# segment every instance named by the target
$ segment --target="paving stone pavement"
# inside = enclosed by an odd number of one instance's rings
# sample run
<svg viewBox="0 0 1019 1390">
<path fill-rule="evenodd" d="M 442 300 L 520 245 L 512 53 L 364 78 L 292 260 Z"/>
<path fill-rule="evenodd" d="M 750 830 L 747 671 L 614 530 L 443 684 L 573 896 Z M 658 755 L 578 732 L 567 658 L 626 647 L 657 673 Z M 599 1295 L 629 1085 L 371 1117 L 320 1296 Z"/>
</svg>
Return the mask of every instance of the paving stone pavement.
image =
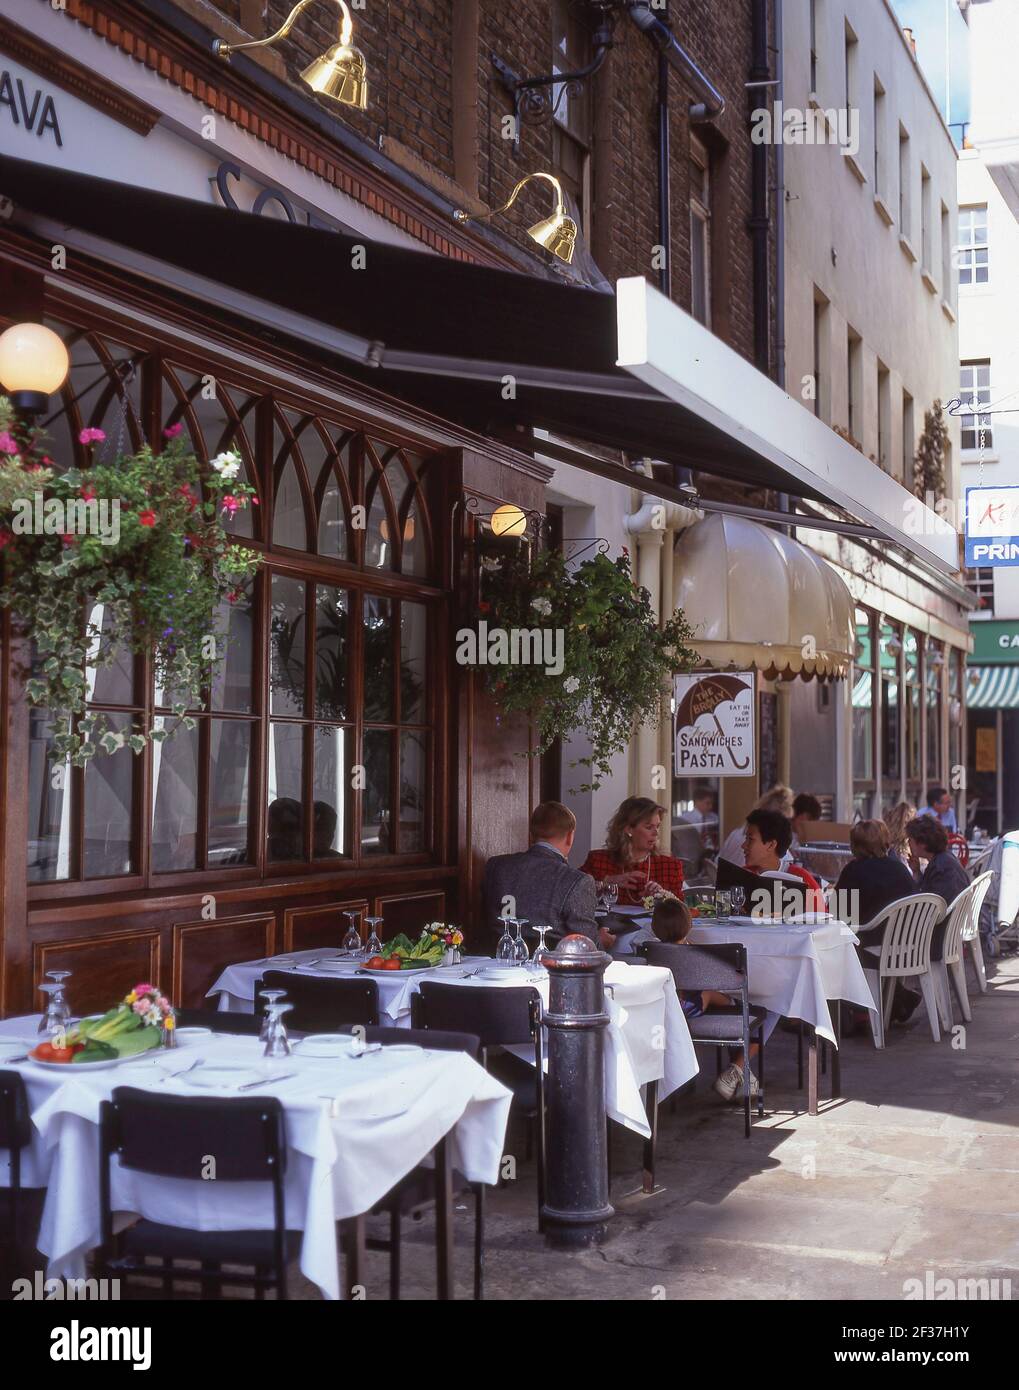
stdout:
<svg viewBox="0 0 1019 1390">
<path fill-rule="evenodd" d="M 892 1027 L 886 1051 L 876 1052 L 868 1034 L 843 1041 L 843 1097 L 812 1118 L 805 1111 L 805 1093 L 796 1091 L 795 1037 L 777 1030 L 767 1051 L 767 1115 L 744 1140 L 741 1110 L 719 1101 L 710 1088 L 715 1069 L 710 1053 L 704 1056 L 695 1094 L 662 1111 L 656 1196 L 630 1196 L 639 1185 L 641 1148 L 636 1137 L 614 1128 L 612 1200 L 617 1209 L 605 1244 L 594 1250 L 567 1253 L 548 1250 L 536 1230 L 533 1165 L 522 1164 L 517 1182 L 491 1193 L 487 1211 L 487 1299 L 903 1299 L 905 1280 L 932 1277 L 1011 1280 L 1013 1299 L 1019 1290 L 1019 957 L 1000 961 L 987 996 L 971 992 L 973 1021 L 934 1045 L 922 1006 L 907 1028 Z M 431 1222 L 405 1229 L 403 1298 L 435 1297 Z M 458 1297 L 470 1298 L 472 1209 L 466 1205 L 456 1212 Z M 368 1255 L 367 1298 L 388 1297 L 386 1256 Z M 292 1296 L 315 1298 L 318 1292 L 296 1277 Z"/>
</svg>

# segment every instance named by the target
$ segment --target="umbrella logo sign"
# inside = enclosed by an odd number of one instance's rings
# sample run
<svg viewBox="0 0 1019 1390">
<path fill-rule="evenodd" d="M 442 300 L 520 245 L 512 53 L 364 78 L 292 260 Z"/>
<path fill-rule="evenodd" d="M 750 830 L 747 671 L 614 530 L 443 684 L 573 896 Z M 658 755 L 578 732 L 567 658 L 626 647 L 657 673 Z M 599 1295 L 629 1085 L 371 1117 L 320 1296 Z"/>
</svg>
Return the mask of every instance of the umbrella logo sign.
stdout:
<svg viewBox="0 0 1019 1390">
<path fill-rule="evenodd" d="M 756 776 L 754 673 L 679 675 L 675 677 L 675 771 L 678 776 L 701 773 L 718 776 Z"/>
</svg>

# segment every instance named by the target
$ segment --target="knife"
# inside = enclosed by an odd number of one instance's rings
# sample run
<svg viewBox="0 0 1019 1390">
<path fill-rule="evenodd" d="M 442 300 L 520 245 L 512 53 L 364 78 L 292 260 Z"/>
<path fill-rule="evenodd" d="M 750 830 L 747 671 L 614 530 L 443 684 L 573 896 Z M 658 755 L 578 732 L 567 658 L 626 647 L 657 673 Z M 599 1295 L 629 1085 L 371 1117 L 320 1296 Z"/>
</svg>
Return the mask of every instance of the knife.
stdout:
<svg viewBox="0 0 1019 1390">
<path fill-rule="evenodd" d="M 295 1072 L 268 1078 L 260 1079 L 240 1085 L 236 1089 L 240 1091 L 244 1091 L 262 1086 L 271 1085 L 294 1077 L 299 1074 Z"/>
</svg>

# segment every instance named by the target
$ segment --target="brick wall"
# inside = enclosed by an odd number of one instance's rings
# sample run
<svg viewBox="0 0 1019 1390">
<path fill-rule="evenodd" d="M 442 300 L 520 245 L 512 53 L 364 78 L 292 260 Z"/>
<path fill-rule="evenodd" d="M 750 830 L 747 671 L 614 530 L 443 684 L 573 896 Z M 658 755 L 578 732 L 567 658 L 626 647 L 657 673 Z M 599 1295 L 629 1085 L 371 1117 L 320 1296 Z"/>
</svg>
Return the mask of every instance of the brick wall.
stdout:
<svg viewBox="0 0 1019 1390">
<path fill-rule="evenodd" d="M 714 287 L 714 329 L 740 353 L 753 357 L 752 247 L 747 225 L 751 204 L 751 153 L 745 85 L 751 65 L 751 0 L 671 0 L 671 22 L 681 42 L 727 98 L 727 111 L 705 134 L 720 162 L 712 247 L 718 266 Z M 343 111 L 344 122 L 377 147 L 380 136 L 397 141 L 446 178 L 456 178 L 453 143 L 453 8 L 457 0 L 368 0 L 364 9 L 353 11 L 356 44 L 366 53 L 371 86 L 368 112 Z M 595 100 L 611 104 L 611 154 L 594 165 L 592 247 L 607 279 L 642 273 L 655 280 L 651 254 L 659 239 L 657 179 L 657 56 L 652 44 L 622 15 L 616 24 L 616 45 L 594 83 Z M 478 193 L 489 206 L 505 200 L 517 180 L 531 170 L 551 168 L 552 124 L 547 115 L 523 123 L 519 154 L 502 135 L 502 122 L 512 104 L 490 66 L 494 52 L 522 77 L 547 73 L 552 63 L 551 7 L 547 0 L 481 0 L 477 56 L 478 110 Z M 670 74 L 673 298 L 689 309 L 689 104 L 696 96 L 677 73 Z M 337 13 L 325 4 L 310 7 L 281 51 L 292 71 L 335 42 Z M 548 189 L 533 185 L 521 195 L 519 221 L 548 213 Z M 267 23 L 277 28 L 290 9 L 289 0 L 267 0 Z M 236 11 L 236 0 L 217 0 L 223 12 Z"/>
</svg>

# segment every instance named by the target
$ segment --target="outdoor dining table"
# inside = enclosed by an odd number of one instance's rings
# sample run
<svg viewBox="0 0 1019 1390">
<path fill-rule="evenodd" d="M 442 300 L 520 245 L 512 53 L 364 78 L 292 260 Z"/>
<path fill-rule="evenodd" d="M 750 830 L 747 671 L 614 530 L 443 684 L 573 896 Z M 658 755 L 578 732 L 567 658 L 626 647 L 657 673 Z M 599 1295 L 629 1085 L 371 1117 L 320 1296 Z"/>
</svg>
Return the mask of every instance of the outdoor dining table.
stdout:
<svg viewBox="0 0 1019 1390">
<path fill-rule="evenodd" d="M 202 1066 L 242 1068 L 257 1084 L 242 1094 L 276 1096 L 284 1108 L 287 1151 L 285 1201 L 287 1230 L 302 1231 L 299 1268 L 327 1299 L 341 1298 L 336 1223 L 354 1228 L 354 1270 L 348 1270 L 348 1283 L 360 1282 L 356 1269 L 363 1242 L 363 1215 L 441 1144 L 445 1163 L 460 1170 L 471 1182 L 497 1183 L 512 1093 L 465 1053 L 398 1048 L 327 1058 L 300 1055 L 300 1043 L 290 1057 L 267 1059 L 258 1038 L 218 1035 L 173 1050 L 155 1049 L 109 1067 L 73 1072 L 9 1059 L 37 1043 L 38 1015 L 0 1021 L 0 1069 L 18 1071 L 24 1078 L 35 1136 L 23 1159 L 22 1186 L 46 1186 L 38 1243 L 48 1262 L 47 1277 L 82 1278 L 87 1252 L 100 1244 L 99 1175 L 99 1106 L 116 1087 L 127 1086 L 169 1094 L 228 1098 L 239 1093 L 235 1086 L 202 1087 L 190 1076 L 174 1075 L 201 1058 Z M 272 1209 L 261 1184 L 154 1177 L 120 1168 L 113 1159 L 110 1201 L 122 1227 L 127 1215 L 200 1230 L 269 1229 Z M 437 1234 L 440 1287 L 450 1294 L 452 1235 L 448 1220 Z M 0 1155 L 0 1186 L 9 1184 L 8 1163 Z"/>
<path fill-rule="evenodd" d="M 608 1116 L 649 1140 L 652 1130 L 640 1087 L 655 1086 L 655 1099 L 664 1099 L 697 1075 L 698 1063 L 671 972 L 661 968 L 612 962 L 605 971 L 606 1007 L 610 1021 L 606 1034 L 605 1097 Z M 549 977 L 545 969 L 517 967 L 495 969 L 491 958 L 466 958 L 460 966 L 439 967 L 423 972 L 391 972 L 372 976 L 379 985 L 380 1022 L 409 1028 L 411 1020 L 411 999 L 423 979 L 472 987 L 528 987 L 538 990 L 544 1008 L 548 1005 Z M 361 966 L 336 951 L 318 950 L 230 965 L 219 977 L 207 994 L 219 997 L 219 1009 L 253 1012 L 255 983 L 267 970 L 291 968 L 320 977 L 350 978 Z M 527 1048 L 509 1048 L 518 1056 L 533 1063 L 533 1052 Z M 303 964 L 316 959 L 317 965 Z"/>
<path fill-rule="evenodd" d="M 766 1037 L 781 1016 L 804 1021 L 811 1029 L 808 1062 L 808 1113 L 816 1115 L 818 1106 L 817 1036 L 824 1038 L 836 1049 L 833 1065 L 833 1091 L 837 1096 L 839 1085 L 838 1057 L 839 1037 L 829 1009 L 829 1001 L 845 1001 L 872 1011 L 876 1006 L 855 948 L 858 940 L 852 928 L 828 916 L 820 920 L 787 920 L 734 916 L 695 924 L 688 939 L 697 944 L 743 943 L 747 950 L 749 1001 L 768 1010 Z"/>
</svg>

